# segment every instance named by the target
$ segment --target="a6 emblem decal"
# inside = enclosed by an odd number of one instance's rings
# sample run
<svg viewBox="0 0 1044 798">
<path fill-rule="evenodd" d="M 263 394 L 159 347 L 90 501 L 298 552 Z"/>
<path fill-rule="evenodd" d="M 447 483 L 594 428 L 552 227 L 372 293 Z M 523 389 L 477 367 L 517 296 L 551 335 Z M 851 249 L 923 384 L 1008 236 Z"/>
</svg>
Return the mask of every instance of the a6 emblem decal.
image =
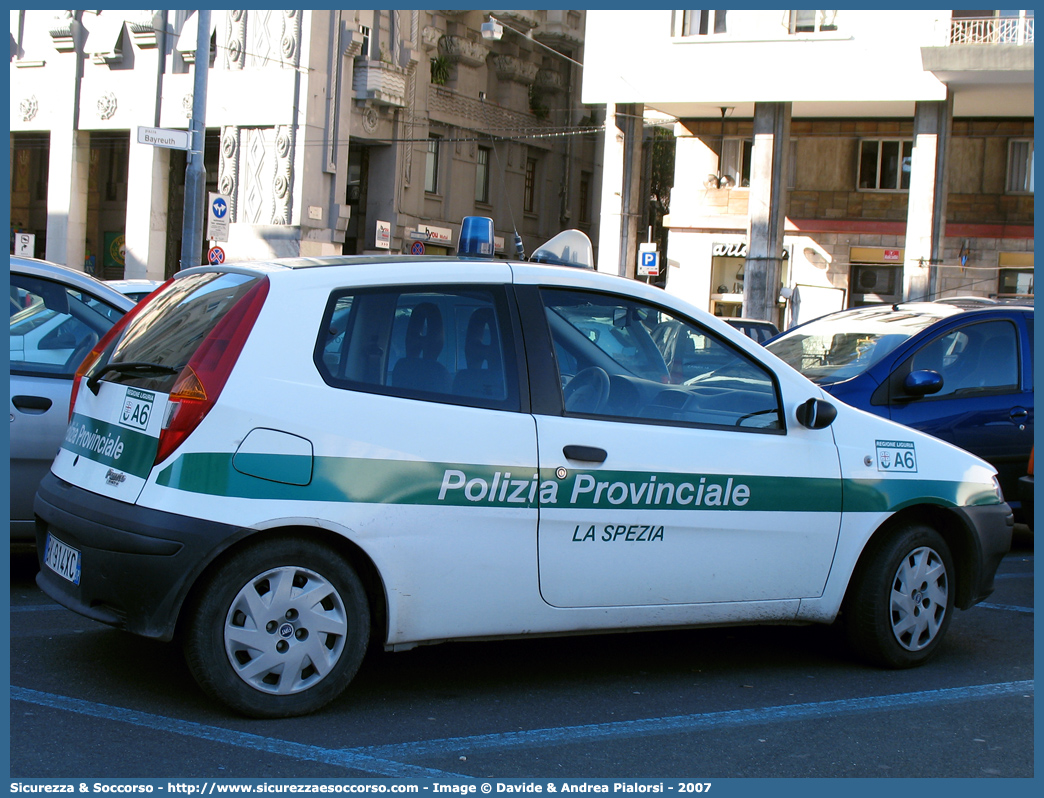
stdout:
<svg viewBox="0 0 1044 798">
<path fill-rule="evenodd" d="M 132 388 L 128 388 L 119 423 L 124 426 L 144 431 L 148 426 L 149 419 L 151 418 L 155 397 L 155 393 Z"/>
</svg>

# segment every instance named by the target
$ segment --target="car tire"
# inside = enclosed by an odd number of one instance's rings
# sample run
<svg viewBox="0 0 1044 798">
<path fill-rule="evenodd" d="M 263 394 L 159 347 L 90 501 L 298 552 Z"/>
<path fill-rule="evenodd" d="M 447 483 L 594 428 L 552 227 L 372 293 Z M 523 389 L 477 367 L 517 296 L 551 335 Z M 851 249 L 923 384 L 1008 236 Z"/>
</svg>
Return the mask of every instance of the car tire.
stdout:
<svg viewBox="0 0 1044 798">
<path fill-rule="evenodd" d="M 370 613 L 363 585 L 350 564 L 327 547 L 310 540 L 279 538 L 248 546 L 223 563 L 206 582 L 191 612 L 184 642 L 186 660 L 194 676 L 206 693 L 246 715 L 258 718 L 281 718 L 311 713 L 336 698 L 354 677 L 365 655 L 369 641 Z"/>
<path fill-rule="evenodd" d="M 954 610 L 955 572 L 949 548 L 937 531 L 923 524 L 907 524 L 875 544 L 867 552 L 851 584 L 845 605 L 845 625 L 850 646 L 863 659 L 877 665 L 890 668 L 908 668 L 923 664 L 934 655 L 947 630 Z"/>
</svg>

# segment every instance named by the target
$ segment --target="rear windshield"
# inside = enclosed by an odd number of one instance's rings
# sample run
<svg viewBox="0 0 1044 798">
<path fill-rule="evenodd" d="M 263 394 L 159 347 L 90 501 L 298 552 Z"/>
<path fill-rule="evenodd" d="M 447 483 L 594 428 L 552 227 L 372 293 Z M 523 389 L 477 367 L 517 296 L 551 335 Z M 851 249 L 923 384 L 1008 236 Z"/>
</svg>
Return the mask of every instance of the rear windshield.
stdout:
<svg viewBox="0 0 1044 798">
<path fill-rule="evenodd" d="M 909 338 L 944 317 L 922 312 L 910 312 L 899 309 L 872 307 L 824 317 L 794 329 L 768 343 L 766 348 L 813 381 L 823 385 L 850 379 L 864 372 Z"/>
<path fill-rule="evenodd" d="M 259 280 L 258 276 L 229 273 L 199 273 L 176 280 L 150 301 L 130 323 L 107 359 L 108 363 L 150 363 L 168 368 L 171 373 L 135 374 L 106 373 L 103 380 L 120 382 L 162 392 L 169 392 L 181 370 L 222 318 Z"/>
</svg>

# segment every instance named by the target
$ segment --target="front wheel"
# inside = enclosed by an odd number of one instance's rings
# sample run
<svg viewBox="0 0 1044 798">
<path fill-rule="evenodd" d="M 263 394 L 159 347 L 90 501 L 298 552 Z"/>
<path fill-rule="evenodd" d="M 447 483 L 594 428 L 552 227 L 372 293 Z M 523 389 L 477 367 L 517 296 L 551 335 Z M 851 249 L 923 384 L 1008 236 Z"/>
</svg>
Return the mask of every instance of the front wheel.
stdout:
<svg viewBox="0 0 1044 798">
<path fill-rule="evenodd" d="M 854 577 L 845 605 L 845 624 L 850 644 L 859 655 L 874 664 L 894 668 L 907 668 L 922 664 L 934 654 L 948 627 L 953 613 L 955 589 L 953 564 L 949 549 L 942 537 L 932 528 L 921 524 L 909 524 L 899 529 L 868 552 L 868 557 Z"/>
<path fill-rule="evenodd" d="M 235 554 L 209 578 L 191 615 L 185 641 L 185 657 L 195 678 L 208 694 L 246 715 L 265 719 L 309 714 L 336 698 L 355 675 L 365 654 L 369 639 L 370 619 L 364 588 L 351 566 L 326 547 L 312 541 L 285 538 L 264 541 Z"/>
</svg>

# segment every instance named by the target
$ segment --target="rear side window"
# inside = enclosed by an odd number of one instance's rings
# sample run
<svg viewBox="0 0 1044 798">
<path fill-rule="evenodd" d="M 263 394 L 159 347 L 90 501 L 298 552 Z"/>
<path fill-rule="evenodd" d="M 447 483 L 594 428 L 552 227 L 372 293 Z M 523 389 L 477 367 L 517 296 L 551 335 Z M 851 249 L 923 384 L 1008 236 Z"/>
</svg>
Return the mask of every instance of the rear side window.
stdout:
<svg viewBox="0 0 1044 798">
<path fill-rule="evenodd" d="M 520 409 L 517 369 L 509 314 L 503 289 L 486 287 L 422 287 L 412 286 L 337 292 L 330 298 L 316 346 L 315 362 L 325 382 L 334 387 L 405 397 L 515 411 Z"/>
<path fill-rule="evenodd" d="M 169 392 L 181 371 L 225 314 L 261 279 L 255 275 L 227 273 L 200 273 L 177 279 L 140 311 L 120 337 L 106 359 L 107 363 L 147 363 L 162 367 L 145 374 L 124 374 L 109 372 L 102 378 L 161 392 Z"/>
</svg>

